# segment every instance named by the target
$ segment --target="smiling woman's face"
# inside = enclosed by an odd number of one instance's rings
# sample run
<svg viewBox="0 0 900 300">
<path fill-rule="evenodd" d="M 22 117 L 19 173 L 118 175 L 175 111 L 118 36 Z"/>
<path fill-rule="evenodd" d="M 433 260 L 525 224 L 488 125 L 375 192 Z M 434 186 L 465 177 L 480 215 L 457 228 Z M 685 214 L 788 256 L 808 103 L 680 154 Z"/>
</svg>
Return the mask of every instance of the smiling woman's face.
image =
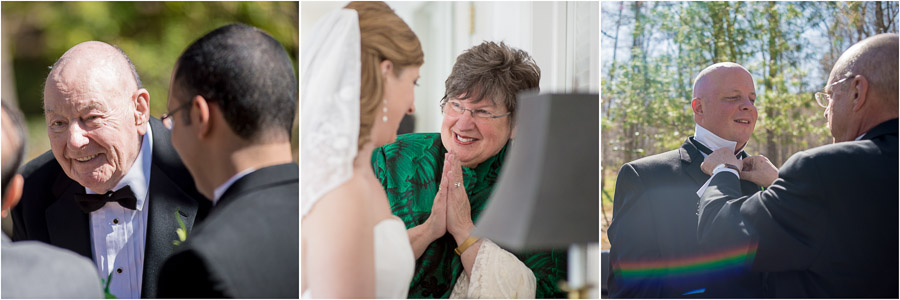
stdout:
<svg viewBox="0 0 900 300">
<path fill-rule="evenodd" d="M 483 110 L 493 115 L 502 115 L 507 113 L 507 109 L 497 102 L 486 96 L 482 100 L 474 104 L 469 100 L 461 100 L 454 98 L 450 98 L 445 106 L 441 130 L 441 138 L 443 145 L 449 151 L 457 154 L 463 166 L 473 168 L 499 152 L 513 136 L 510 124 L 509 116 L 497 118 L 482 118 L 474 117 L 470 111 L 465 111 L 461 113 L 455 113 L 450 105 L 457 103 L 467 110 Z"/>
</svg>

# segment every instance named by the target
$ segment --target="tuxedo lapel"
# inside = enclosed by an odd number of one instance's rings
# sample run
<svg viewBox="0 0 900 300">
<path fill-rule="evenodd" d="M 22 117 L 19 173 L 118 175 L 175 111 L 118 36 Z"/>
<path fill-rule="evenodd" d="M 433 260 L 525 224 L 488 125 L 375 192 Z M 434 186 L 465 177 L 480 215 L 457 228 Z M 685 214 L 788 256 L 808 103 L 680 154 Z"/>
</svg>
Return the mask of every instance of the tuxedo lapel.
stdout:
<svg viewBox="0 0 900 300">
<path fill-rule="evenodd" d="M 153 165 L 151 171 L 149 198 L 148 226 L 146 236 L 142 293 L 142 298 L 155 298 L 157 278 L 160 269 L 164 261 L 173 251 L 175 246 L 172 242 L 178 239 L 176 229 L 181 227 L 175 216 L 176 210 L 190 233 L 197 215 L 198 205 L 189 194 L 181 189 L 159 168 Z"/>
<path fill-rule="evenodd" d="M 86 189 L 69 178 L 62 174 L 55 182 L 53 186 L 54 194 L 58 195 L 57 200 L 46 209 L 45 214 L 50 243 L 57 246 L 74 251 L 88 258 L 93 260 L 91 246 L 91 240 L 89 219 L 89 215 L 78 206 L 74 200 L 74 193 L 84 193 Z"/>
<path fill-rule="evenodd" d="M 679 150 L 683 168 L 688 175 L 697 185 L 698 189 L 708 180 L 709 176 L 703 173 L 700 166 L 703 160 L 702 153 L 690 142 L 690 138 L 688 138 Z"/>
<path fill-rule="evenodd" d="M 176 210 L 189 233 L 199 215 L 204 216 L 209 206 L 208 201 L 201 196 L 194 190 L 186 191 L 195 185 L 171 144 L 169 131 L 155 118 L 151 118 L 149 123 L 153 131 L 153 155 L 151 167 L 148 204 L 148 219 L 144 257 L 144 270 L 141 293 L 142 298 L 156 298 L 158 274 L 166 258 L 173 253 L 175 245 L 172 243 L 178 239 L 176 231 L 180 226 L 175 216 Z M 197 213 L 203 204 L 203 214 Z M 196 201 L 206 201 L 201 204 Z"/>
</svg>

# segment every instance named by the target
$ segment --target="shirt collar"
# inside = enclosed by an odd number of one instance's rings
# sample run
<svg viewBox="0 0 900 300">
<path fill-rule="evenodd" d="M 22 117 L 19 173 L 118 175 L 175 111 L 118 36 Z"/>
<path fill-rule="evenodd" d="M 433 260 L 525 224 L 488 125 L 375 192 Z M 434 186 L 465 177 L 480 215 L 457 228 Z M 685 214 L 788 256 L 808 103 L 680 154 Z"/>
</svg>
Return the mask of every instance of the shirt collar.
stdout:
<svg viewBox="0 0 900 300">
<path fill-rule="evenodd" d="M 130 186 L 136 198 L 136 210 L 142 211 L 143 207 L 148 195 L 148 191 L 152 158 L 152 133 L 151 126 L 147 126 L 147 133 L 142 137 L 142 141 L 140 151 L 131 168 L 126 174 L 115 186 L 112 190 L 116 191 L 126 186 Z M 87 194 L 99 194 L 86 187 L 85 188 Z"/>
<path fill-rule="evenodd" d="M 695 130 L 695 134 L 694 139 L 708 148 L 714 151 L 720 148 L 727 148 L 733 152 L 731 153 L 736 153 L 735 148 L 737 143 L 734 141 L 730 141 L 720 137 L 703 127 L 696 123 Z M 740 152 L 744 147 L 743 147 L 736 152 Z M 703 155 L 706 157 L 706 154 Z"/>
<path fill-rule="evenodd" d="M 255 168 L 249 168 L 241 171 L 234 175 L 230 178 L 224 183 L 215 189 L 214 192 L 213 205 L 216 205 L 219 200 L 231 185 L 238 180 L 256 170 Z"/>
<path fill-rule="evenodd" d="M 855 141 L 858 141 L 862 139 L 867 133 L 868 132 L 864 133 L 856 138 Z"/>
</svg>

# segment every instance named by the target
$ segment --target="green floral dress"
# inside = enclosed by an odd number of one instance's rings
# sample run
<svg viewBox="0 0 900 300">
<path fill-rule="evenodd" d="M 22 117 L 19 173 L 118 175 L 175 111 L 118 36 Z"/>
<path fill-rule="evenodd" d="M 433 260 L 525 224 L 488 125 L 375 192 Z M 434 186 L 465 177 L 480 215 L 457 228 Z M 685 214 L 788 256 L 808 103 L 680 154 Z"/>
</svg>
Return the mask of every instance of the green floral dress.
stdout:
<svg viewBox="0 0 900 300">
<path fill-rule="evenodd" d="M 424 223 L 430 215 L 432 204 L 440 182 L 443 168 L 443 158 L 447 150 L 443 147 L 439 133 L 414 133 L 397 136 L 397 142 L 375 149 L 372 158 L 374 171 L 387 193 L 393 214 L 399 216 L 405 223 L 408 229 Z M 448 298 L 457 279 L 464 270 L 459 258 L 453 251 L 458 245 L 449 233 L 429 245 L 422 256 L 416 262 L 416 268 L 409 292 L 409 298 Z M 566 251 L 561 251 L 514 253 L 524 264 L 532 270 L 537 281 L 536 290 L 536 298 L 562 298 L 566 296 L 557 287 L 560 280 L 566 279 Z M 462 167 L 464 183 L 471 205 L 472 218 L 475 223 L 484 209 L 498 177 L 508 145 L 497 154 L 473 169 Z"/>
</svg>

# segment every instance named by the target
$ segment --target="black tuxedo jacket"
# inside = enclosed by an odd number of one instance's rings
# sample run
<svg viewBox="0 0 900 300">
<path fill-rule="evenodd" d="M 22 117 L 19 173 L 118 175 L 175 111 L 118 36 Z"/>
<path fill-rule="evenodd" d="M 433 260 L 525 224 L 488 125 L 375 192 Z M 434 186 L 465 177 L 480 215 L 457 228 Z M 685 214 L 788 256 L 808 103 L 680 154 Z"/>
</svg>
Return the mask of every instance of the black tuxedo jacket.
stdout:
<svg viewBox="0 0 900 300">
<path fill-rule="evenodd" d="M 698 204 L 700 199 L 695 192 L 710 178 L 701 171 L 700 165 L 704 159 L 691 137 L 678 149 L 647 157 L 625 164 L 618 173 L 614 198 L 613 220 L 607 232 L 611 244 L 610 255 L 611 272 L 608 279 L 609 295 L 614 298 L 642 298 L 709 297 L 718 298 L 763 297 L 763 275 L 750 273 L 741 266 L 724 267 L 720 265 L 708 267 L 702 263 L 714 262 L 715 248 L 708 251 L 701 249 L 697 240 Z M 749 181 L 741 181 L 735 190 L 739 194 L 749 194 L 761 189 Z"/>
<path fill-rule="evenodd" d="M 259 169 L 234 182 L 224 193 L 203 224 L 198 225 L 188 238 L 165 263 L 160 274 L 159 297 L 196 298 L 299 298 L 299 166 L 293 162 Z"/>
<path fill-rule="evenodd" d="M 179 226 L 174 214 L 178 211 L 188 230 L 208 213 L 210 203 L 196 189 L 192 178 L 171 144 L 169 131 L 158 119 L 151 117 L 150 123 L 153 133 L 153 145 L 148 203 L 149 207 L 146 234 L 141 293 L 143 298 L 155 298 L 157 289 L 157 275 L 163 262 L 174 250 L 173 241 L 178 239 L 176 231 Z M 22 172 L 25 179 L 23 195 L 19 203 L 12 211 L 13 223 L 13 240 L 37 240 L 70 250 L 92 259 L 90 224 L 89 214 L 83 212 L 74 200 L 73 194 L 85 192 L 85 188 L 65 175 L 51 151 L 48 151 L 25 165 Z"/>
<path fill-rule="evenodd" d="M 737 188 L 738 178 L 729 172 L 717 173 L 702 199 L 698 235 L 703 243 L 743 243 L 752 252 L 755 248 L 755 258 L 747 261 L 753 270 L 769 272 L 768 285 L 774 297 L 808 298 L 813 297 L 861 298 L 869 297 L 898 298 L 898 120 L 894 119 L 876 126 L 859 141 L 837 143 L 799 152 L 791 157 L 782 167 L 775 182 L 766 191 L 743 197 Z"/>
</svg>

